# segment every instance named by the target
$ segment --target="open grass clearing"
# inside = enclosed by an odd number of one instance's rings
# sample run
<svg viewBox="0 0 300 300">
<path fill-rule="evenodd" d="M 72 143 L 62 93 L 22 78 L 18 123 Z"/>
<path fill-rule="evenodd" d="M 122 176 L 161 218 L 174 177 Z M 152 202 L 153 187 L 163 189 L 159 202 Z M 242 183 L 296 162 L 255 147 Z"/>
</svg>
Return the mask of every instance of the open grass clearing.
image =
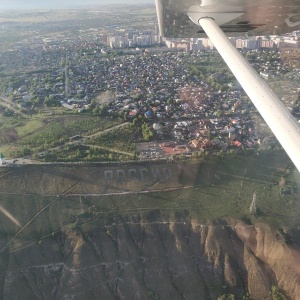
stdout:
<svg viewBox="0 0 300 300">
<path fill-rule="evenodd" d="M 0 149 L 7 157 L 11 155 L 10 150 L 20 151 L 25 147 L 30 147 L 31 151 L 41 146 L 44 149 L 50 148 L 65 141 L 69 141 L 70 137 L 77 135 L 88 135 L 114 126 L 120 124 L 121 120 L 106 118 L 101 118 L 90 115 L 56 115 L 54 116 L 38 115 L 32 118 L 26 119 L 21 119 L 14 122 L 8 118 L 8 125 L 4 125 L 0 118 L 0 124 L 5 130 L 0 128 L 0 142 L 1 140 Z"/>
<path fill-rule="evenodd" d="M 21 138 L 34 132 L 37 130 L 41 129 L 45 124 L 42 122 L 42 118 L 33 118 L 35 119 L 31 119 L 27 122 L 20 123 L 19 125 L 14 127 L 18 134 L 20 138 Z"/>
<path fill-rule="evenodd" d="M 69 138 L 75 135 L 87 134 L 96 131 L 100 131 L 120 123 L 116 120 L 109 119 L 103 118 L 98 118 L 94 116 L 89 116 L 81 115 L 79 116 L 64 116 L 62 117 L 58 116 L 54 118 L 47 118 L 43 119 L 44 126 L 42 127 L 40 131 L 36 131 L 32 134 L 23 139 L 24 142 L 30 144 L 38 144 L 44 142 L 50 143 L 58 140 L 62 138 Z"/>
<path fill-rule="evenodd" d="M 89 141 L 89 144 L 92 144 L 103 147 L 110 148 L 121 151 L 125 151 L 128 152 L 133 153 L 136 149 L 135 143 L 140 140 L 141 140 L 141 133 L 136 128 L 129 124 L 125 126 L 111 131 L 94 138 Z"/>
</svg>

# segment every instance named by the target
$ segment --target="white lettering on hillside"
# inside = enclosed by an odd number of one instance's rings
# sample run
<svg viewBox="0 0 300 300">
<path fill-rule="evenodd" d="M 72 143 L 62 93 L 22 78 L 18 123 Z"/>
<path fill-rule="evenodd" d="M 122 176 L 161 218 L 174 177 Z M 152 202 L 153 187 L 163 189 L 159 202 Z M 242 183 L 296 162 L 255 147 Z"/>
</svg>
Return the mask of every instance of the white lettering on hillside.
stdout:
<svg viewBox="0 0 300 300">
<path fill-rule="evenodd" d="M 122 182 L 131 181 L 146 181 L 148 180 L 161 181 L 171 177 L 172 173 L 170 168 L 169 167 L 159 166 L 154 166 L 148 168 L 144 167 L 140 168 L 120 169 L 106 170 L 104 172 L 104 177 L 106 181 L 115 180 Z"/>
</svg>

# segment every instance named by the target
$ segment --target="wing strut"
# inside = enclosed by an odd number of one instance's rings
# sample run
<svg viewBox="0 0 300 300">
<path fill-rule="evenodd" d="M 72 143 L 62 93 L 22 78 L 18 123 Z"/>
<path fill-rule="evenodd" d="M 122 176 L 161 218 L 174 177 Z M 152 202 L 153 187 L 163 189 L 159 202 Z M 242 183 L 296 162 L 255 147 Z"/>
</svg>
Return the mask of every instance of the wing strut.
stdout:
<svg viewBox="0 0 300 300">
<path fill-rule="evenodd" d="M 230 42 L 230 41 L 212 17 L 204 17 L 199 19 L 199 24 L 208 36 L 220 54 L 255 106 L 274 134 L 284 149 L 299 171 L 300 171 L 300 127 L 294 118 L 291 114 L 265 82 L 249 63 Z"/>
</svg>

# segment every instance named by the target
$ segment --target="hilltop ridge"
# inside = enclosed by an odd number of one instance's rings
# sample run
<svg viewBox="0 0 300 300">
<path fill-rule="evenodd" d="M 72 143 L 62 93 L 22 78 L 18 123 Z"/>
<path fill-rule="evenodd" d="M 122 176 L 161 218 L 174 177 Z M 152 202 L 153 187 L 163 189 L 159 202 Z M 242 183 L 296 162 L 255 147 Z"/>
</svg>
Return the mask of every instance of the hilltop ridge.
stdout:
<svg viewBox="0 0 300 300">
<path fill-rule="evenodd" d="M 290 187 L 295 174 L 263 159 L 251 159 L 233 158 L 228 160 L 205 161 L 186 161 L 170 163 L 153 162 L 145 163 L 101 164 L 69 164 L 29 165 L 0 169 L 0 204 L 2 212 L 0 238 L 0 295 L 7 299 L 24 297 L 30 299 L 178 299 L 233 299 L 268 299 L 274 299 L 272 295 L 283 293 L 287 299 L 297 299 L 299 288 L 298 256 L 300 247 L 298 190 L 294 188 L 292 194 L 280 195 L 278 181 Z M 251 215 L 249 209 L 254 192 L 257 196 L 257 215 Z"/>
</svg>

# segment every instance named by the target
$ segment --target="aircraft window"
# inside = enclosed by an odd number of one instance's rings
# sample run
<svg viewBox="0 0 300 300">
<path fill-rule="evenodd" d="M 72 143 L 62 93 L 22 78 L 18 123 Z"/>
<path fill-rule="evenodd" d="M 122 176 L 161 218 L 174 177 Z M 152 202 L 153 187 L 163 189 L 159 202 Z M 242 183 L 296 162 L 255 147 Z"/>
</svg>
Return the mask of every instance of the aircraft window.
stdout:
<svg viewBox="0 0 300 300">
<path fill-rule="evenodd" d="M 269 299 L 297 299 L 299 292 L 298 276 L 300 196 L 300 175 L 297 169 L 202 29 L 196 26 L 184 12 L 188 7 L 205 5 L 214 6 L 217 1 L 202 1 L 156 0 L 157 7 L 151 2 L 134 0 L 122 5 L 115 1 L 54 1 L 42 4 L 38 1 L 0 1 L 0 120 L 0 299 Z M 277 96 L 296 122 L 300 123 L 300 31 L 295 1 L 277 1 L 270 11 L 265 10 L 266 1 L 223 1 L 236 13 L 242 2 L 248 8 L 247 13 L 221 27 L 235 46 Z M 274 16 L 287 13 L 289 18 L 274 24 Z M 285 125 L 284 117 L 273 116 Z"/>
</svg>

